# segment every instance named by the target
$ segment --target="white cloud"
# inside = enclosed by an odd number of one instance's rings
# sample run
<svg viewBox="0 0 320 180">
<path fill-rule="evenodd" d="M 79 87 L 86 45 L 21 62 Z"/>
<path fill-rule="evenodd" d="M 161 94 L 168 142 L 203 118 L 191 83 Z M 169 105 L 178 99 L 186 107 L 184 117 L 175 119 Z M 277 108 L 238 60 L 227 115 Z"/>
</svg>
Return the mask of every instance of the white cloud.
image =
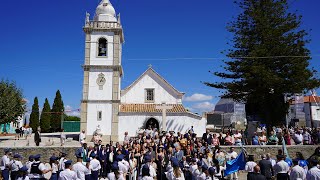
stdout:
<svg viewBox="0 0 320 180">
<path fill-rule="evenodd" d="M 196 93 L 192 95 L 184 98 L 183 100 L 187 102 L 191 102 L 204 101 L 208 101 L 213 99 L 213 96 L 206 95 L 198 93 Z"/>
<path fill-rule="evenodd" d="M 65 105 L 65 113 L 69 116 L 75 116 L 80 117 L 80 109 L 73 109 L 72 106 L 68 105 Z"/>
<path fill-rule="evenodd" d="M 206 101 L 206 102 L 197 103 L 192 106 L 192 108 L 197 110 L 201 112 L 206 112 L 214 110 L 215 105 L 212 103 Z"/>
</svg>

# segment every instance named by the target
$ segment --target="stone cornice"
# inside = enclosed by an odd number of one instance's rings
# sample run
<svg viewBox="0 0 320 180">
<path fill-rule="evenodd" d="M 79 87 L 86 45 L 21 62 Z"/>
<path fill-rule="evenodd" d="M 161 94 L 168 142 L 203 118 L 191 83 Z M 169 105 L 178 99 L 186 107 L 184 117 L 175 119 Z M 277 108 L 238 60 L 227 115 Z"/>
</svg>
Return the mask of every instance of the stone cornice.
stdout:
<svg viewBox="0 0 320 180">
<path fill-rule="evenodd" d="M 82 65 L 82 66 L 84 70 L 85 71 L 89 71 L 91 69 L 112 69 L 114 71 L 119 71 L 122 76 L 123 70 L 121 65 Z"/>
<path fill-rule="evenodd" d="M 120 100 L 83 100 L 80 102 L 85 103 L 120 103 Z"/>
<path fill-rule="evenodd" d="M 88 34 L 91 34 L 93 32 L 114 32 L 116 34 L 120 35 L 120 38 L 122 44 L 124 41 L 124 35 L 123 30 L 121 24 L 120 24 L 116 22 L 105 22 L 91 21 L 83 27 L 84 32 Z"/>
</svg>

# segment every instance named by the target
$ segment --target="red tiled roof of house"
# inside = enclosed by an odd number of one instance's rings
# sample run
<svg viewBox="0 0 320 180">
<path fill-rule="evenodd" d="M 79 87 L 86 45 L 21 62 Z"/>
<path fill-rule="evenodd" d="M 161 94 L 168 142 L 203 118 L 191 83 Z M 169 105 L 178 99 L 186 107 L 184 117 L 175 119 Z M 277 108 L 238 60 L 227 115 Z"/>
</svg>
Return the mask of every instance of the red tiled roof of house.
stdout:
<svg viewBox="0 0 320 180">
<path fill-rule="evenodd" d="M 304 96 L 304 102 L 307 103 L 311 103 L 309 102 L 314 103 L 316 103 L 314 102 L 320 103 L 320 97 L 318 96 Z"/>
<path fill-rule="evenodd" d="M 156 109 L 156 106 L 161 106 L 161 104 L 121 104 L 120 107 L 120 112 L 124 112 L 141 113 L 162 113 L 162 110 L 158 109 Z M 166 111 L 169 113 L 184 113 L 189 112 L 184 107 L 182 104 L 168 104 L 166 105 L 173 106 L 173 108 Z"/>
</svg>

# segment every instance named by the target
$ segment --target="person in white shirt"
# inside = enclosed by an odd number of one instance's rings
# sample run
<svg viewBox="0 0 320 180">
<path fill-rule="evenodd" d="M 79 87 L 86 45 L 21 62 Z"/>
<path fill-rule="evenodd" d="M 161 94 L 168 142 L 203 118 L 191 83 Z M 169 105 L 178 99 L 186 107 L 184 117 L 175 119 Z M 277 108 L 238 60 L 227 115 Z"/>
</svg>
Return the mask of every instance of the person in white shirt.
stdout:
<svg viewBox="0 0 320 180">
<path fill-rule="evenodd" d="M 89 170 L 88 167 L 90 163 L 89 164 L 88 162 L 86 167 L 84 164 L 83 166 L 82 151 L 81 149 L 78 149 L 76 153 L 77 161 L 77 163 L 73 165 L 72 169 L 73 169 L 74 172 L 76 172 L 78 180 L 85 180 L 85 174 L 88 173 Z"/>
<path fill-rule="evenodd" d="M 141 169 L 142 175 L 141 180 L 153 180 L 153 177 L 150 176 L 150 169 L 148 165 L 146 164 L 142 166 L 142 171 Z"/>
<path fill-rule="evenodd" d="M 73 161 L 69 160 L 64 162 L 65 166 L 65 170 L 61 172 L 60 172 L 59 176 L 59 180 L 78 180 L 77 177 L 76 172 L 72 171 L 71 169 L 72 165 L 71 167 L 72 162 Z"/>
<path fill-rule="evenodd" d="M 20 173 L 17 177 L 16 180 L 29 180 L 30 178 L 28 176 L 28 167 L 24 166 L 23 167 L 19 169 Z"/>
<path fill-rule="evenodd" d="M 65 162 L 68 160 L 65 158 L 67 154 L 63 152 L 60 152 L 59 168 L 59 171 L 61 171 L 65 170 Z"/>
<path fill-rule="evenodd" d="M 156 171 L 150 164 L 151 162 L 151 157 L 150 155 L 146 155 L 145 157 L 144 155 L 144 162 L 145 164 L 143 165 L 147 165 L 149 169 L 149 176 L 152 176 L 150 177 L 155 178 L 157 176 Z M 142 168 L 143 164 L 141 167 L 140 175 L 142 175 Z"/>
<path fill-rule="evenodd" d="M 226 157 L 228 161 L 232 160 L 237 158 L 238 155 L 237 152 L 235 152 L 233 147 L 230 147 L 230 151 L 227 153 Z M 230 179 L 238 179 L 238 175 L 237 172 L 235 172 L 229 175 L 230 177 Z"/>
<path fill-rule="evenodd" d="M 48 172 L 53 170 L 51 169 L 47 169 L 45 165 L 44 164 L 40 162 L 40 156 L 41 158 L 40 154 L 38 154 L 34 156 L 35 160 L 36 161 L 32 163 L 30 173 L 32 176 L 32 178 L 38 179 L 42 179 L 44 178 L 44 174 L 48 173 Z"/>
<path fill-rule="evenodd" d="M 84 142 L 85 144 L 86 137 L 85 130 L 82 130 L 82 131 L 79 136 L 79 141 L 81 145 L 81 147 Z"/>
<path fill-rule="evenodd" d="M 202 172 L 198 178 L 198 180 L 211 180 L 211 177 L 210 177 L 208 169 L 209 169 L 207 165 L 205 164 L 203 164 L 201 168 L 202 168 Z"/>
<path fill-rule="evenodd" d="M 10 162 L 9 156 L 11 155 L 11 150 L 9 149 L 5 149 L 4 151 L 5 155 L 1 158 L 0 165 L 1 173 L 4 180 L 9 180 L 9 176 Z"/>
<path fill-rule="evenodd" d="M 306 177 L 307 180 L 320 180 L 320 169 L 316 166 L 318 166 L 318 161 L 315 159 L 314 158 L 311 162 L 312 166 L 312 168 L 308 170 Z"/>
<path fill-rule="evenodd" d="M 285 157 L 284 155 L 277 155 L 277 159 L 278 161 L 274 167 L 274 171 L 276 176 L 277 176 L 277 179 L 282 179 L 286 180 L 290 178 L 289 177 L 288 173 L 290 169 L 290 168 L 287 162 L 284 161 Z"/>
<path fill-rule="evenodd" d="M 91 179 L 94 180 L 98 180 L 99 170 L 101 169 L 101 165 L 99 161 L 98 159 L 97 161 L 97 156 L 93 151 L 90 155 L 92 159 L 90 162 L 91 166 L 92 164 Z"/>
<path fill-rule="evenodd" d="M 125 144 L 129 144 L 130 137 L 128 136 L 128 132 L 125 132 L 124 143 Z"/>
<path fill-rule="evenodd" d="M 173 157 L 171 160 L 171 164 L 172 166 L 173 167 L 169 168 L 168 172 L 166 172 L 166 178 L 169 180 L 184 180 L 185 178 L 183 173 L 179 166 L 179 162 L 178 159 Z"/>
<path fill-rule="evenodd" d="M 13 158 L 15 158 L 10 162 L 11 170 L 11 180 L 15 180 L 19 172 L 19 169 L 23 167 L 23 165 L 20 160 L 22 157 L 22 156 L 18 154 L 14 154 Z"/>
<path fill-rule="evenodd" d="M 266 159 L 270 161 L 273 168 L 276 164 L 276 162 L 273 158 L 272 160 L 270 153 L 267 153 L 266 155 Z"/>
<path fill-rule="evenodd" d="M 303 135 L 299 132 L 301 131 L 297 131 L 294 135 L 294 141 L 296 145 L 301 145 L 303 142 Z"/>
<path fill-rule="evenodd" d="M 34 162 L 34 156 L 32 155 L 30 155 L 28 159 L 28 160 L 25 165 L 28 169 L 28 173 L 30 173 L 32 163 Z"/>
<path fill-rule="evenodd" d="M 66 138 L 66 133 L 65 135 L 64 130 L 62 127 L 61 131 L 60 136 L 61 147 L 62 146 L 65 144 Z"/>
<path fill-rule="evenodd" d="M 125 178 L 130 168 L 130 166 L 128 162 L 124 160 L 124 156 L 125 157 L 123 154 L 119 154 L 116 158 L 118 162 L 119 170 L 120 171 L 123 173 L 124 177 Z"/>
<path fill-rule="evenodd" d="M 52 156 L 50 158 L 50 163 L 52 170 L 52 174 L 50 180 L 57 180 L 58 178 L 58 157 Z"/>
<path fill-rule="evenodd" d="M 241 146 L 242 145 L 241 141 L 242 139 L 242 135 L 237 129 L 236 132 L 234 135 L 234 138 L 235 142 L 234 140 L 235 144 L 233 145 Z"/>
<path fill-rule="evenodd" d="M 249 178 L 250 174 L 254 173 L 254 168 L 257 164 L 258 163 L 254 162 L 254 155 L 249 155 L 248 160 L 248 162 L 246 162 L 245 169 L 248 173 L 247 178 L 248 180 Z"/>
<path fill-rule="evenodd" d="M 290 179 L 295 180 L 304 180 L 306 179 L 306 175 L 305 170 L 301 167 L 299 165 L 299 160 L 297 159 L 293 159 L 293 164 L 294 166 L 291 170 L 290 175 Z"/>
<path fill-rule="evenodd" d="M 192 158 L 191 162 L 192 160 L 192 163 L 189 169 L 189 170 L 192 175 L 192 179 L 196 179 L 200 174 L 200 170 L 199 172 L 196 158 Z"/>
<path fill-rule="evenodd" d="M 108 173 L 107 178 L 110 180 L 125 180 L 124 176 L 123 175 L 119 170 L 119 167 L 117 162 L 113 162 L 111 166 L 111 168 L 112 172 Z"/>
</svg>

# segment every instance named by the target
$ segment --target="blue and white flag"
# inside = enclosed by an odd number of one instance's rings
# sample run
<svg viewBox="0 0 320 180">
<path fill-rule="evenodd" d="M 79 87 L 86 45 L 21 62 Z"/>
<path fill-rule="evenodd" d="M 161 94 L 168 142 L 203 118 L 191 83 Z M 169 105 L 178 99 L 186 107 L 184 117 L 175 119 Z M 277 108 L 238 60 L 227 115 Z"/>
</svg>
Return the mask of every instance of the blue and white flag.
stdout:
<svg viewBox="0 0 320 180">
<path fill-rule="evenodd" d="M 224 175 L 226 176 L 231 174 L 240 170 L 244 170 L 245 168 L 246 161 L 245 158 L 245 153 L 244 155 L 243 149 L 240 154 L 237 157 L 237 158 L 226 162 L 226 170 L 224 171 Z"/>
</svg>

